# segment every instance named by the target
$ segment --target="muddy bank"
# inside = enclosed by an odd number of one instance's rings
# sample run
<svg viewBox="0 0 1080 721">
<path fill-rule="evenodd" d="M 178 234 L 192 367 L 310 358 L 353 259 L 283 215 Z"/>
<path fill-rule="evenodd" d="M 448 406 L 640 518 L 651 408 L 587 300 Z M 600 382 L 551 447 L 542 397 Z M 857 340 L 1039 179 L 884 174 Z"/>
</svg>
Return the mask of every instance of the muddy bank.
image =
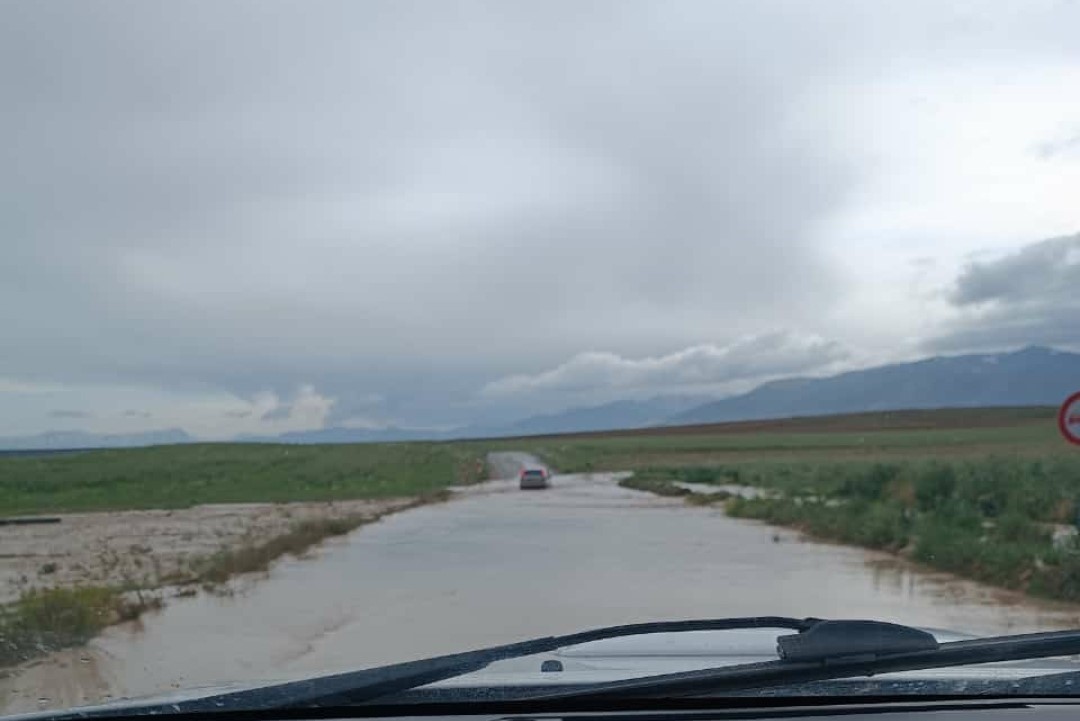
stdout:
<svg viewBox="0 0 1080 721">
<path fill-rule="evenodd" d="M 0 603 L 12 602 L 28 589 L 87 585 L 106 586 L 138 585 L 152 588 L 189 575 L 193 564 L 223 550 L 263 544 L 290 531 L 298 522 L 360 518 L 371 520 L 416 503 L 416 499 L 399 499 L 271 504 L 237 504 L 196 506 L 188 509 L 62 514 L 60 524 L 0 526 Z"/>
</svg>

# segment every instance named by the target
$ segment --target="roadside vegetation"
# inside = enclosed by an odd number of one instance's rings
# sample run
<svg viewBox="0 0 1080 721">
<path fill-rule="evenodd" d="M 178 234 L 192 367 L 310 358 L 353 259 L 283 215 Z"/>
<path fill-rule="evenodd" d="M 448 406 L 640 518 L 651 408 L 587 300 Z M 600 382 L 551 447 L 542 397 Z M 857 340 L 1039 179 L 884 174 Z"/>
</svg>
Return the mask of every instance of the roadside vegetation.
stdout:
<svg viewBox="0 0 1080 721">
<path fill-rule="evenodd" d="M 347 534 L 363 525 L 379 519 L 368 515 L 355 514 L 339 518 L 310 519 L 297 522 L 288 532 L 259 543 L 247 543 L 231 548 L 227 547 L 212 555 L 190 563 L 190 573 L 169 580 L 173 583 L 197 583 L 210 588 L 224 583 L 234 576 L 241 574 L 267 571 L 272 563 L 279 558 L 288 555 L 299 557 L 328 538 Z M 446 490 L 420 496 L 413 502 L 397 508 L 394 512 L 398 512 L 421 505 L 446 500 L 449 496 Z"/>
<path fill-rule="evenodd" d="M 27 591 L 17 603 L 0 607 L 0 668 L 19 664 L 49 651 L 79 645 L 86 642 L 108 625 L 137 618 L 146 611 L 161 606 L 161 596 L 137 590 L 128 590 L 107 586 L 57 588 Z"/>
<path fill-rule="evenodd" d="M 820 538 L 900 553 L 920 562 L 970 578 L 1055 599 L 1080 601 L 1080 545 L 1075 534 L 1080 505 L 1080 456 L 1038 459 L 997 457 L 974 460 L 938 460 L 835 464 L 763 464 L 735 469 L 719 469 L 729 481 L 775 490 L 774 497 L 732 498 L 727 505 L 728 514 L 794 527 Z"/>
<path fill-rule="evenodd" d="M 631 489 L 649 492 L 656 495 L 672 497 L 687 497 L 693 492 L 675 484 L 670 477 L 653 475 L 641 472 L 637 472 L 633 475 L 620 481 L 618 485 Z"/>
<path fill-rule="evenodd" d="M 727 499 L 732 495 L 724 490 L 712 490 L 707 493 L 695 492 L 679 483 L 714 483 L 718 477 L 711 473 L 710 469 L 694 468 L 650 468 L 636 472 L 632 475 L 619 481 L 620 486 L 636 490 L 646 491 L 660 496 L 681 497 L 690 505 L 710 505 Z M 702 480 L 703 476 L 709 480 Z"/>
</svg>

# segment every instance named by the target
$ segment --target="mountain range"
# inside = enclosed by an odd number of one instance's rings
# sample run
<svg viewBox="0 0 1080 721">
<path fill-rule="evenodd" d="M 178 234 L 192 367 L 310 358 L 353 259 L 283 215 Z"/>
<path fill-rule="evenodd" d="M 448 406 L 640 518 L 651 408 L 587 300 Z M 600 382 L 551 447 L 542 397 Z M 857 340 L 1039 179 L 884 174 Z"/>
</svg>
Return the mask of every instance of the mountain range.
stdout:
<svg viewBox="0 0 1080 721">
<path fill-rule="evenodd" d="M 478 437 L 523 436 L 639 428 L 665 424 L 672 416 L 700 406 L 712 400 L 708 397 L 675 395 L 671 396 L 658 396 L 643 400 L 620 400 L 596 406 L 576 407 L 554 413 L 531 416 L 519 421 L 496 427 L 484 427 L 474 426 L 462 429 L 460 437 Z"/>
<path fill-rule="evenodd" d="M 619 400 L 601 405 L 571 408 L 557 413 L 532 416 L 513 423 L 493 427 L 467 426 L 447 431 L 396 428 L 366 429 L 335 427 L 270 436 L 249 436 L 236 439 L 245 442 L 346 443 L 537 435 L 637 428 L 661 425 L 679 425 L 890 410 L 968 407 L 1058 405 L 1071 393 L 1080 390 L 1080 354 L 1042 347 L 1029 347 L 1015 352 L 933 357 L 913 362 L 892 364 L 820 378 L 799 377 L 770 381 L 742 394 L 719 399 L 680 395 L 658 396 L 643 400 Z M 180 429 L 173 429 L 136 434 L 98 435 L 77 431 L 60 431 L 20 437 L 0 437 L 0 450 L 45 450 L 137 446 L 193 442 L 193 438 Z"/>
<path fill-rule="evenodd" d="M 668 424 L 677 425 L 885 410 L 1034 405 L 1059 405 L 1070 393 L 1080 390 L 1080 354 L 1039 347 L 1028 347 L 1017 352 L 940 357 L 849 372 L 826 378 L 791 378 L 766 383 L 744 394 L 710 402 L 668 418 Z"/>
</svg>

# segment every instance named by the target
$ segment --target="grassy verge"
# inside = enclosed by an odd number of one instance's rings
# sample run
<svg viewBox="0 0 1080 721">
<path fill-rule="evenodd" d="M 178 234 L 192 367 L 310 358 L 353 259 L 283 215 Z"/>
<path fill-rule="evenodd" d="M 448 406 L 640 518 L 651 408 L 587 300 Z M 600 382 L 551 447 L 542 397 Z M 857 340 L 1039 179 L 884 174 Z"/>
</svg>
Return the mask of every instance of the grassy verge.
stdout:
<svg viewBox="0 0 1080 721">
<path fill-rule="evenodd" d="M 636 474 L 620 481 L 618 485 L 635 490 L 650 492 L 657 495 L 672 497 L 685 497 L 691 495 L 691 491 L 676 485 L 669 479 L 653 477 L 642 474 Z"/>
<path fill-rule="evenodd" d="M 160 605 L 160 597 L 138 591 L 125 591 L 116 587 L 97 586 L 74 588 L 57 588 L 27 591 L 16 603 L 0 608 L 0 667 L 16 665 L 47 652 L 85 643 L 109 624 L 136 618 L 144 612 Z"/>
<path fill-rule="evenodd" d="M 710 493 L 696 493 L 678 484 L 682 482 L 695 483 L 706 483 L 729 482 L 730 478 L 724 473 L 718 470 L 702 468 L 650 468 L 635 472 L 633 475 L 619 481 L 619 485 L 626 488 L 650 492 L 657 495 L 672 497 L 682 497 L 689 505 L 708 505 L 727 500 L 731 494 L 719 489 Z"/>
<path fill-rule="evenodd" d="M 242 544 L 234 548 L 225 548 L 210 556 L 198 560 L 191 565 L 192 571 L 190 577 L 174 579 L 175 583 L 198 583 L 208 586 L 218 585 L 239 574 L 258 572 L 265 572 L 275 560 L 287 555 L 299 557 L 326 539 L 347 534 L 361 526 L 376 521 L 378 517 L 355 514 L 339 518 L 309 519 L 295 523 L 289 531 L 260 543 Z M 446 500 L 449 496 L 447 490 L 421 496 L 415 501 L 399 508 L 395 512 L 430 503 Z"/>
</svg>

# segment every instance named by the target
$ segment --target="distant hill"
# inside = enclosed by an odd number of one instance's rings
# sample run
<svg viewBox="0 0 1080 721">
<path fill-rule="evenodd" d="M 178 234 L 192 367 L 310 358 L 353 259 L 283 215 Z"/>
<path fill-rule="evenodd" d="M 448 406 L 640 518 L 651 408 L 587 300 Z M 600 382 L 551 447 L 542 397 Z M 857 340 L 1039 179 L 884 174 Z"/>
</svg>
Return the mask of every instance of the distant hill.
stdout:
<svg viewBox="0 0 1080 721">
<path fill-rule="evenodd" d="M 673 415 L 701 405 L 708 399 L 700 396 L 660 396 L 644 400 L 622 400 L 596 406 L 571 408 L 557 413 L 532 416 L 491 431 L 486 435 L 516 436 L 613 430 L 645 427 L 660 424 Z"/>
<path fill-rule="evenodd" d="M 766 383 L 747 393 L 707 403 L 669 417 L 666 423 L 676 425 L 890 410 L 962 407 L 1058 405 L 1071 393 L 1080 389 L 1080 354 L 1039 347 L 1029 347 L 1015 352 L 941 357 L 850 372 L 826 378 L 792 378 Z"/>
<path fill-rule="evenodd" d="M 18 450 L 22 451 L 133 447 L 189 443 L 196 440 L 181 429 L 162 430 L 131 434 L 95 434 L 82 431 L 50 431 L 34 435 L 0 437 L 0 450 Z"/>
</svg>

